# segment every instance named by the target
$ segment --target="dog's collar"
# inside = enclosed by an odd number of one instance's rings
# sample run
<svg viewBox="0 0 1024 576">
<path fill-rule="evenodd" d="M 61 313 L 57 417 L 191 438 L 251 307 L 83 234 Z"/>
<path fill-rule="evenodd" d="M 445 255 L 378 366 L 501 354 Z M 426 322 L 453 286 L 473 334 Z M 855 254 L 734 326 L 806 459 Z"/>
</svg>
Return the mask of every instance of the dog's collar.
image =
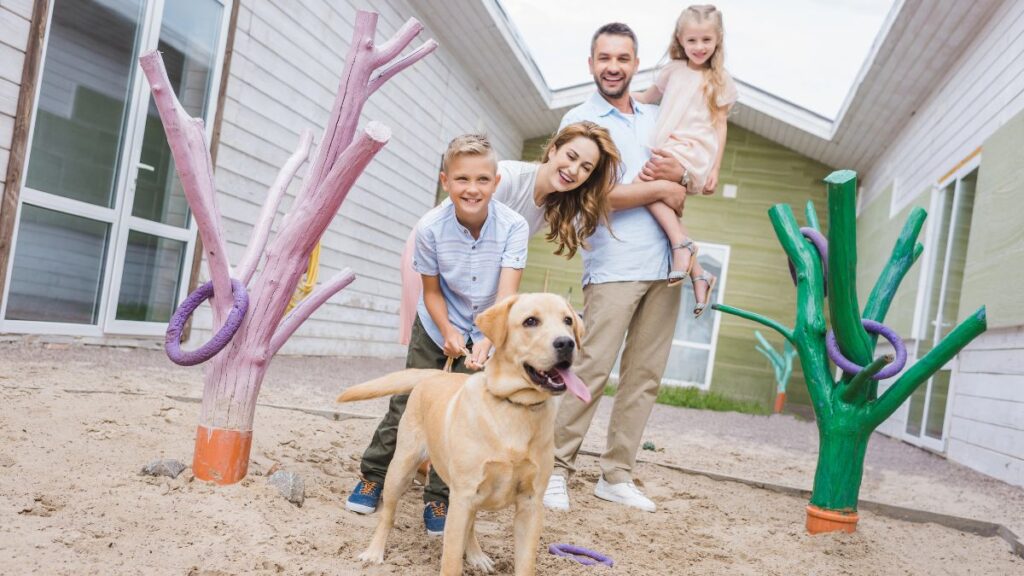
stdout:
<svg viewBox="0 0 1024 576">
<path fill-rule="evenodd" d="M 513 400 L 508 396 L 501 398 L 505 401 L 520 407 L 531 409 L 536 409 L 547 402 L 547 399 L 534 403 L 527 403 L 517 402 Z"/>
</svg>

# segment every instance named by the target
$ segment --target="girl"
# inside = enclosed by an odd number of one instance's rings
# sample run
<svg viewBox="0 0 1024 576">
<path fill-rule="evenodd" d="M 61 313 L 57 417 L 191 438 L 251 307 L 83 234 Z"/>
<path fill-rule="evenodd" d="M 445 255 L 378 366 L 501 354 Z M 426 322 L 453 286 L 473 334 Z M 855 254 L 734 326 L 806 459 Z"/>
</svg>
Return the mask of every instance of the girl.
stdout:
<svg viewBox="0 0 1024 576">
<path fill-rule="evenodd" d="M 686 8 L 678 18 L 669 48 L 670 61 L 658 74 L 654 85 L 633 97 L 644 103 L 662 103 L 652 146 L 661 149 L 678 160 L 684 168 L 683 182 L 689 194 L 712 194 L 715 190 L 726 139 L 727 114 L 737 98 L 736 85 L 724 68 L 724 31 L 721 11 L 710 5 L 697 5 Z M 647 207 L 665 232 L 673 251 L 672 268 L 669 277 L 670 285 L 678 284 L 689 276 L 693 285 L 696 304 L 694 315 L 698 318 L 708 305 L 717 277 L 704 271 L 697 260 L 697 248 L 688 237 L 678 215 L 661 201 Z M 640 180 L 651 180 L 648 176 L 641 174 Z M 703 282 L 703 290 L 698 289 L 698 282 Z"/>
<path fill-rule="evenodd" d="M 493 198 L 520 213 L 527 221 L 531 236 L 546 224 L 547 240 L 557 245 L 556 254 L 571 258 L 601 222 L 607 222 L 609 207 L 607 195 L 618 181 L 621 161 L 620 155 L 607 130 L 594 123 L 585 121 L 566 126 L 549 141 L 540 163 L 513 161 L 498 161 L 499 180 Z M 400 306 L 400 340 L 404 345 L 408 342 L 421 289 L 421 279 L 412 267 L 412 251 L 415 234 L 413 229 L 403 251 L 401 267 L 403 291 Z M 469 368 L 481 368 L 489 350 L 489 342 L 475 347 L 466 363 Z"/>
</svg>

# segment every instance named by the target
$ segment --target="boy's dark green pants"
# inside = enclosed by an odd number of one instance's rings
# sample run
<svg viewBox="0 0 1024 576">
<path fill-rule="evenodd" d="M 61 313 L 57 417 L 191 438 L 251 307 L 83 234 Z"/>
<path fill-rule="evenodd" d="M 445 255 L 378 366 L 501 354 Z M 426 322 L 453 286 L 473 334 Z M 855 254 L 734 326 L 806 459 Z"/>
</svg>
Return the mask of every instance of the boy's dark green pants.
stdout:
<svg viewBox="0 0 1024 576">
<path fill-rule="evenodd" d="M 370 444 L 364 452 L 361 465 L 361 473 L 365 480 L 383 483 L 396 448 L 398 428 L 401 417 L 405 410 L 409 394 L 392 396 L 388 411 L 376 430 Z M 442 350 L 430 339 L 418 317 L 413 324 L 406 362 L 406 368 L 443 369 L 447 359 Z M 447 504 L 449 489 L 431 467 L 428 484 L 424 490 L 424 502 L 440 500 Z M 465 364 L 465 357 L 461 357 L 453 363 L 452 372 L 470 373 Z M 467 349 L 471 349 L 472 342 L 466 342 Z"/>
</svg>

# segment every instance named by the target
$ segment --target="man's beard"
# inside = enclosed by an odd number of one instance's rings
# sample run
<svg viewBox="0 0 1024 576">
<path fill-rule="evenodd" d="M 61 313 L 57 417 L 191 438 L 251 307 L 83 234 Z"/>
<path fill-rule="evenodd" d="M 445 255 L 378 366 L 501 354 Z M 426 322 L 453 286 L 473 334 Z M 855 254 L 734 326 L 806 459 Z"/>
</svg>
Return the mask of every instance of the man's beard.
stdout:
<svg viewBox="0 0 1024 576">
<path fill-rule="evenodd" d="M 631 77 L 623 77 L 622 88 L 614 92 L 607 91 L 604 87 L 602 83 L 599 75 L 594 75 L 593 77 L 600 93 L 605 97 L 611 99 L 617 99 L 623 96 L 629 89 L 631 81 Z"/>
</svg>

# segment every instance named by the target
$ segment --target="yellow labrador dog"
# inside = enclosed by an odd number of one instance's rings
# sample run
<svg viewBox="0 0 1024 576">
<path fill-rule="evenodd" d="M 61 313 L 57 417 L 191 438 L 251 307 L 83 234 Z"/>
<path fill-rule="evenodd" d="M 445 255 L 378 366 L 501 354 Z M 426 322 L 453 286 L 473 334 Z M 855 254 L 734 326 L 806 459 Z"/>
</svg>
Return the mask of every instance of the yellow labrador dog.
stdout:
<svg viewBox="0 0 1024 576">
<path fill-rule="evenodd" d="M 369 546 L 359 558 L 365 561 L 383 563 L 386 541 L 394 521 L 397 502 L 411 482 L 419 464 L 427 458 L 450 489 L 449 507 L 443 539 L 441 575 L 462 574 L 464 556 L 471 566 L 489 572 L 493 570 L 493 561 L 482 551 L 473 528 L 477 510 L 499 510 L 514 504 L 515 574 L 533 575 L 543 519 L 542 499 L 553 465 L 553 431 L 556 408 L 552 398 L 569 390 L 586 402 L 591 398 L 586 386 L 569 370 L 579 351 L 583 328 L 580 320 L 564 298 L 550 294 L 525 294 L 508 297 L 477 317 L 477 325 L 496 347 L 483 372 L 470 375 L 444 373 L 439 370 L 404 370 L 349 388 L 337 398 L 341 403 L 412 391 L 399 426 L 396 452 L 388 470 L 382 493 L 381 518 Z"/>
</svg>

